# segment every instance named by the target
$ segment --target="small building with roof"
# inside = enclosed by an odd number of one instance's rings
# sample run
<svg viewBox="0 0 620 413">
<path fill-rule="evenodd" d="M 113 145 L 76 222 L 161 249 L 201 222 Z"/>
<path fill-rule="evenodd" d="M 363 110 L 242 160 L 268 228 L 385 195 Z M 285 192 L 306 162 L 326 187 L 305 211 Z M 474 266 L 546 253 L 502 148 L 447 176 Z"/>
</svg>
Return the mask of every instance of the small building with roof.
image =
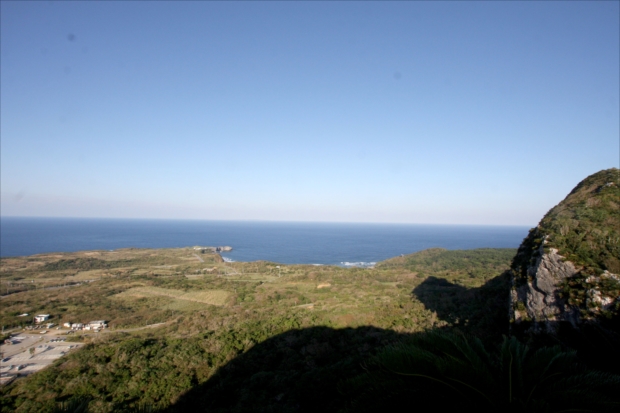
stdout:
<svg viewBox="0 0 620 413">
<path fill-rule="evenodd" d="M 35 323 L 41 323 L 48 320 L 50 316 L 49 314 L 39 314 L 41 315 L 36 315 L 34 318 Z"/>
</svg>

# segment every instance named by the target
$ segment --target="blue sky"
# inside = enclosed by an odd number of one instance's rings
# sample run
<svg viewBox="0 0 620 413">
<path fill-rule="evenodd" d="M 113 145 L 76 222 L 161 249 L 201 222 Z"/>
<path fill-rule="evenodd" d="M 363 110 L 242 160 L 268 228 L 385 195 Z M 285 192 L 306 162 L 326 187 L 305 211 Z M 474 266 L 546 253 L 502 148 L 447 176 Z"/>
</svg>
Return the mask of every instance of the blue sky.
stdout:
<svg viewBox="0 0 620 413">
<path fill-rule="evenodd" d="M 582 179 L 599 170 L 619 166 L 620 2 L 1 2 L 1 216 L 49 216 L 473 224 L 533 226 Z"/>
</svg>

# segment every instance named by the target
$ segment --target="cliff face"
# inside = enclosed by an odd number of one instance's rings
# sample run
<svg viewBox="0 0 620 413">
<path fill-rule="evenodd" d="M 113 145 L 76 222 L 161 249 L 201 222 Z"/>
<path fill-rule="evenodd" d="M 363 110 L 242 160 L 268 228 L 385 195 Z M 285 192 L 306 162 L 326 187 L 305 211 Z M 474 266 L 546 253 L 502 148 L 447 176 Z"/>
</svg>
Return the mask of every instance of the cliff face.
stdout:
<svg viewBox="0 0 620 413">
<path fill-rule="evenodd" d="M 620 314 L 620 218 L 620 188 L 619 184 L 620 170 L 613 168 L 593 174 L 584 180 L 561 202 L 547 213 L 536 228 L 532 229 L 521 245 L 512 263 L 511 317 L 513 322 L 534 331 L 543 330 L 554 332 L 561 322 L 567 322 L 576 327 L 585 320 L 593 321 L 600 317 L 613 317 Z"/>
<path fill-rule="evenodd" d="M 513 272 L 513 288 L 511 293 L 512 315 L 514 322 L 521 323 L 522 321 L 535 322 L 534 328 L 541 327 L 536 323 L 545 322 L 546 329 L 553 330 L 555 321 L 568 321 L 575 327 L 579 321 L 579 310 L 574 306 L 570 305 L 562 293 L 563 284 L 569 279 L 575 278 L 579 273 L 580 269 L 576 268 L 572 262 L 566 260 L 553 248 L 548 253 L 543 252 L 543 244 L 541 243 L 533 265 L 527 265 L 525 280 Z"/>
</svg>

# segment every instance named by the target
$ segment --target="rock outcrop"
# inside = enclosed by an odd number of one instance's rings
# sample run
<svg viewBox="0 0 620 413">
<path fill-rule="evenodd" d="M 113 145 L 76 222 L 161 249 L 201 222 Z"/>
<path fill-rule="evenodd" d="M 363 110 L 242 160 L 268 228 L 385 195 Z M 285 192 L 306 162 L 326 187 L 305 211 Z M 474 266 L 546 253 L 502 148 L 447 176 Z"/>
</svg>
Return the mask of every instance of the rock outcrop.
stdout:
<svg viewBox="0 0 620 413">
<path fill-rule="evenodd" d="M 593 175 L 585 179 L 559 204 L 547 213 L 536 228 L 532 229 L 521 245 L 512 264 L 511 321 L 531 331 L 555 332 L 561 323 L 569 323 L 574 327 L 585 321 L 594 321 L 600 317 L 612 317 L 620 315 L 620 257 L 620 189 L 618 185 L 619 170 L 614 168 Z"/>
<path fill-rule="evenodd" d="M 525 321 L 537 321 L 535 328 L 539 328 L 542 321 L 548 331 L 553 331 L 557 321 L 568 321 L 575 327 L 579 320 L 579 310 L 568 304 L 566 299 L 562 298 L 561 289 L 564 282 L 568 279 L 576 276 L 580 271 L 569 261 L 565 261 L 563 256 L 559 255 L 556 249 L 551 249 L 549 253 L 540 253 L 533 266 L 527 268 L 527 281 L 516 284 L 517 277 L 513 277 L 513 289 L 511 295 L 511 300 L 513 308 L 513 320 L 518 323 Z"/>
</svg>

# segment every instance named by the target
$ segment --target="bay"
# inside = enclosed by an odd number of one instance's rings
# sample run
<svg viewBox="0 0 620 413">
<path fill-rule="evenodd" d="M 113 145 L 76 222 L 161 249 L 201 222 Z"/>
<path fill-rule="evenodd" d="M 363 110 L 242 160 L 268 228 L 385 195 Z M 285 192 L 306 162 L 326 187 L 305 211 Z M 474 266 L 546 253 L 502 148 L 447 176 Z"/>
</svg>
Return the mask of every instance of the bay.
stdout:
<svg viewBox="0 0 620 413">
<path fill-rule="evenodd" d="M 0 255 L 4 257 L 29 255 L 54 252 L 72 252 L 86 250 L 111 250 L 130 247 L 141 248 L 169 248 L 195 246 L 231 246 L 233 251 L 222 254 L 225 258 L 236 261 L 264 260 L 287 264 L 366 265 L 400 255 L 435 247 L 451 249 L 498 248 L 517 248 L 528 232 L 529 227 L 517 226 L 492 226 L 343 223 L 234 221 L 107 219 L 1 217 L 0 222 Z"/>
</svg>

